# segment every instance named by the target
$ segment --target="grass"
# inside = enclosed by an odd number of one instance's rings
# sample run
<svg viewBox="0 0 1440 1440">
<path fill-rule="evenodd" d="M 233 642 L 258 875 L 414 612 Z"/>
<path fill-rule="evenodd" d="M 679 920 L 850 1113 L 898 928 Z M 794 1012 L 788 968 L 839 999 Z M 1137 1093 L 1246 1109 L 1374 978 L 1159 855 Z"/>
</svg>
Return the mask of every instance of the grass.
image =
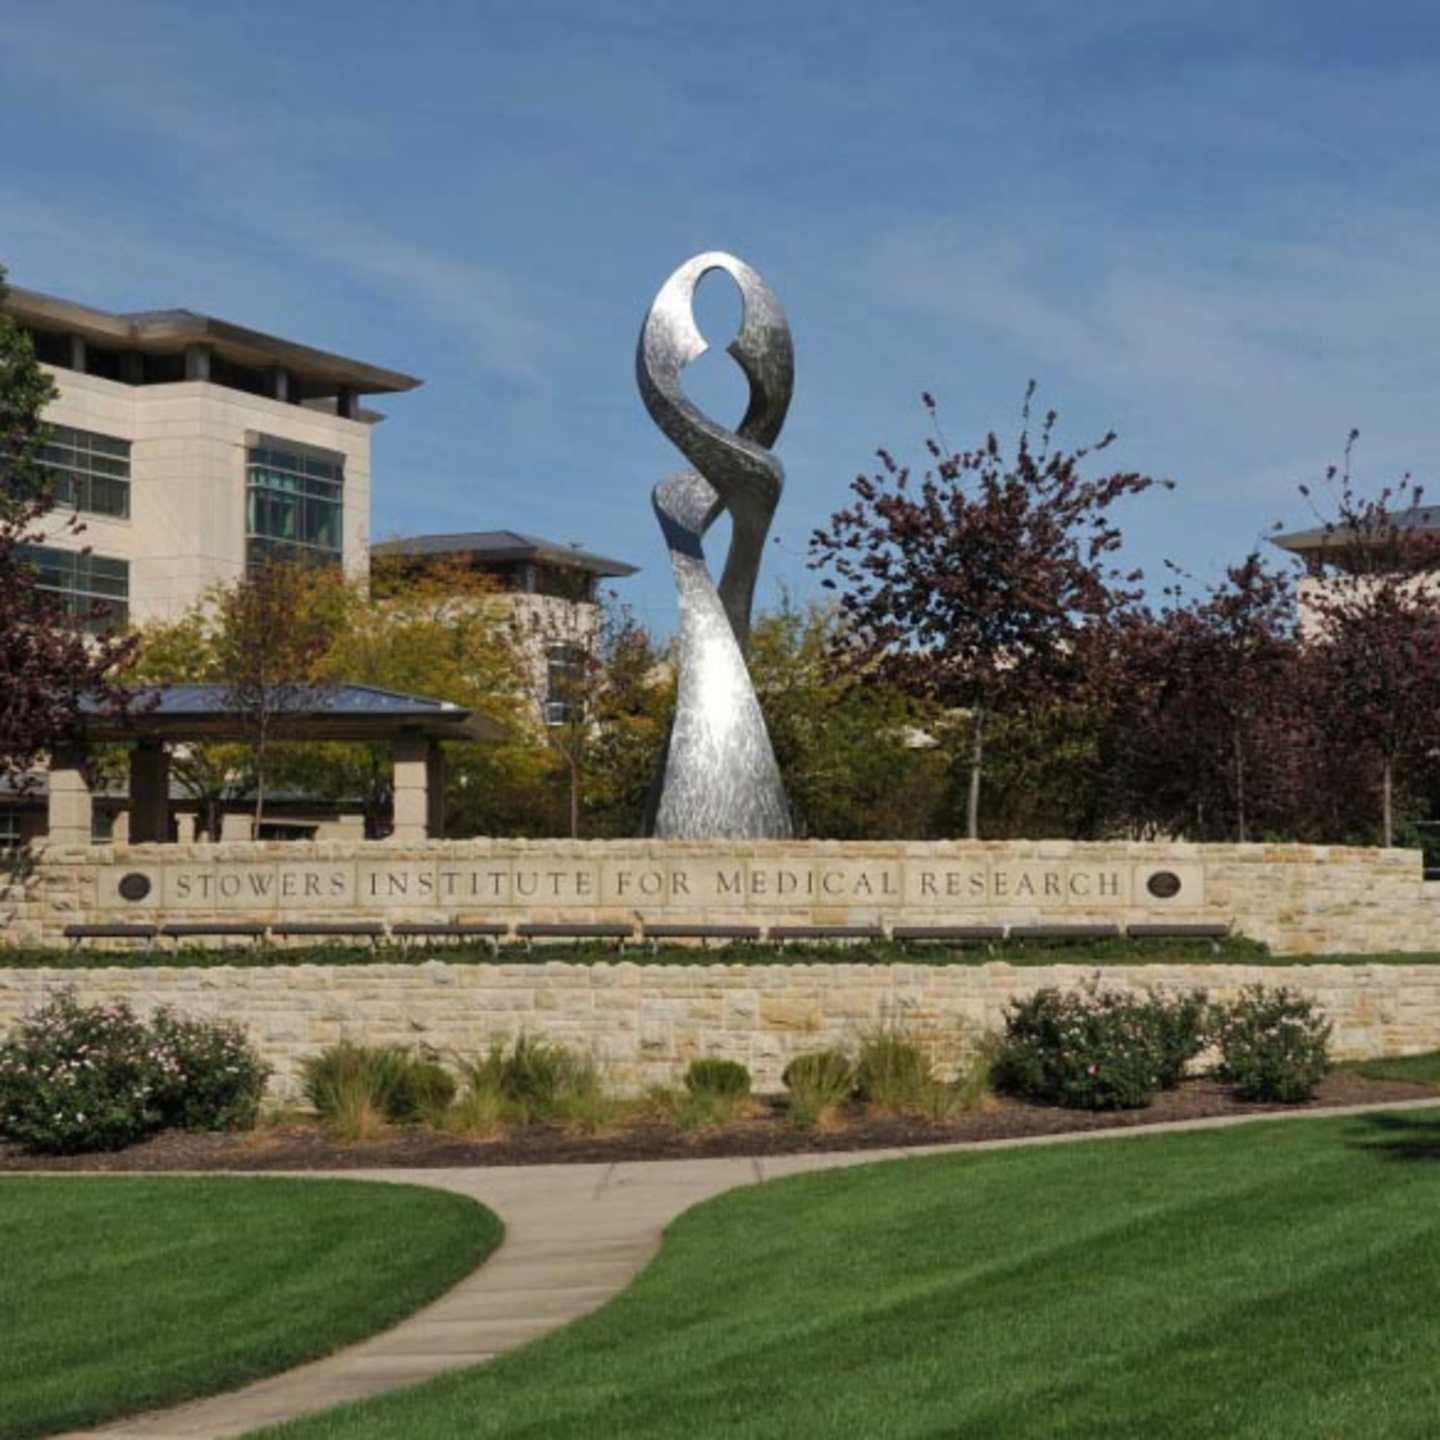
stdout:
<svg viewBox="0 0 1440 1440">
<path fill-rule="evenodd" d="M 1440 1088 L 1440 1050 L 1414 1055 L 1343 1062 L 1339 1068 L 1349 1069 L 1367 1078 L 1418 1083 Z"/>
<path fill-rule="evenodd" d="M 488 1365 L 284 1427 L 285 1440 L 563 1440 L 599 1436 L 748 1440 L 854 1435 L 883 1440 L 1004 1436 L 1008 1440 L 1230 1437 L 1431 1437 L 1440 1400 L 1440 1118 L 1392 1114 L 903 1161 L 818 1174 L 731 1192 L 684 1215 L 670 1227 L 659 1259 L 620 1297 L 588 1318 Z"/>
<path fill-rule="evenodd" d="M 460 1196 L 410 1186 L 326 1180 L 24 1177 L 0 1180 L 0 1433 L 11 1440 L 72 1429 L 229 1388 L 321 1355 L 395 1323 L 460 1280 L 498 1244 L 503 1230 L 496 1216 Z"/>
</svg>

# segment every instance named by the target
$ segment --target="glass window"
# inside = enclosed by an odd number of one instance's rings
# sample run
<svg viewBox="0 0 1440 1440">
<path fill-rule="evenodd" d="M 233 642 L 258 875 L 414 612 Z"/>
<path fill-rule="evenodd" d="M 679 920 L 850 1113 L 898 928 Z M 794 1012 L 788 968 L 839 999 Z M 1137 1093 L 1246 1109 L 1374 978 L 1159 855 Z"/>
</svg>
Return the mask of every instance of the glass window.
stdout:
<svg viewBox="0 0 1440 1440">
<path fill-rule="evenodd" d="M 124 560 L 42 546 L 21 546 L 21 554 L 37 572 L 39 588 L 60 597 L 64 609 L 84 630 L 96 634 L 124 627 L 128 622 L 129 563 Z"/>
<path fill-rule="evenodd" d="M 247 566 L 252 570 L 274 557 L 320 564 L 340 564 L 343 552 L 343 457 L 304 450 L 287 443 L 261 436 L 247 453 Z"/>
<path fill-rule="evenodd" d="M 584 685 L 587 668 L 587 656 L 585 650 L 578 646 L 562 644 L 548 647 L 546 652 L 547 668 L 547 699 L 545 710 L 547 724 L 556 726 L 579 721 L 584 715 Z"/>
<path fill-rule="evenodd" d="M 19 811 L 11 806 L 0 806 L 0 856 L 8 855 L 21 847 L 21 827 Z"/>
<path fill-rule="evenodd" d="M 131 441 L 65 426 L 53 425 L 38 457 L 53 483 L 56 504 L 88 513 L 125 518 L 130 516 Z"/>
</svg>

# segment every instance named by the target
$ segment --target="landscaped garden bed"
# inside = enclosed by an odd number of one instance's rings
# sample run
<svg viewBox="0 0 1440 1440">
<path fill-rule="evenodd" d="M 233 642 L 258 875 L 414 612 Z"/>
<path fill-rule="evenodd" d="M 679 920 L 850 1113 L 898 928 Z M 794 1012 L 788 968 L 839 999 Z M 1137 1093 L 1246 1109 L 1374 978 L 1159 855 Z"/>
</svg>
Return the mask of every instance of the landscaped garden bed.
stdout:
<svg viewBox="0 0 1440 1440">
<path fill-rule="evenodd" d="M 195 1170 L 287 1171 L 388 1167 L 440 1168 L 481 1165 L 605 1162 L 872 1149 L 1010 1139 L 1143 1126 L 1205 1117 L 1287 1112 L 1440 1097 L 1435 1084 L 1401 1079 L 1377 1079 L 1353 1069 L 1337 1069 L 1322 1082 L 1316 1100 L 1300 1106 L 1236 1101 L 1232 1088 L 1202 1077 L 1158 1096 L 1147 1109 L 1095 1112 L 1069 1109 L 992 1096 L 978 1109 L 941 1121 L 869 1111 L 859 1104 L 843 1108 L 822 1129 L 798 1130 L 789 1122 L 785 1100 L 775 1096 L 757 1101 L 752 1112 L 730 1123 L 692 1131 L 642 1116 L 618 1121 L 598 1134 L 579 1134 L 553 1123 L 518 1125 L 491 1139 L 480 1140 L 448 1135 L 421 1124 L 389 1127 L 366 1141 L 342 1140 L 314 1117 L 294 1116 L 273 1120 L 250 1132 L 198 1133 L 171 1130 L 124 1150 L 65 1156 L 34 1155 L 0 1141 L 0 1171 L 40 1170 L 153 1172 Z"/>
</svg>

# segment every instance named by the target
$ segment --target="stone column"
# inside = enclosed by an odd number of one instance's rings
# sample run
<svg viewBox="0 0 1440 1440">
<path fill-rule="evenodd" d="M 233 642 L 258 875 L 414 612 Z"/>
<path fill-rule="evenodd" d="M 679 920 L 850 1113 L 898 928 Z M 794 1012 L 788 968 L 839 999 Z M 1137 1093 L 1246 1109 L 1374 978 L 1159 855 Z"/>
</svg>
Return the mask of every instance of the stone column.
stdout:
<svg viewBox="0 0 1440 1440">
<path fill-rule="evenodd" d="M 447 773 L 447 762 L 441 743 L 432 739 L 428 745 L 426 769 L 427 802 L 426 831 L 430 838 L 443 839 L 445 834 Z"/>
<path fill-rule="evenodd" d="M 129 839 L 131 843 L 165 843 L 170 839 L 169 810 L 169 754 L 161 742 L 146 739 L 133 746 L 129 756 L 129 780 L 130 814 Z"/>
<path fill-rule="evenodd" d="M 89 846 L 92 837 L 93 797 L 84 765 L 87 756 L 83 750 L 58 751 L 51 756 L 49 767 L 48 824 L 48 839 L 51 846 Z"/>
<path fill-rule="evenodd" d="M 393 827 L 390 839 L 400 843 L 416 842 L 425 839 L 428 817 L 429 742 L 423 735 L 407 732 L 397 736 L 392 743 L 394 770 Z"/>
</svg>

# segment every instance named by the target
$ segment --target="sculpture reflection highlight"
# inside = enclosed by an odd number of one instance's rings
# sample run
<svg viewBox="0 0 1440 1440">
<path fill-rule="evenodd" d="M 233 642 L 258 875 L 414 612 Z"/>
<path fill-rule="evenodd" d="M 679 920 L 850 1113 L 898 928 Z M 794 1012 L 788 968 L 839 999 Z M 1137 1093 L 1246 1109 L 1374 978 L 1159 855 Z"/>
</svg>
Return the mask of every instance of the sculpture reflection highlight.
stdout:
<svg viewBox="0 0 1440 1440">
<path fill-rule="evenodd" d="M 650 417 L 695 467 L 659 482 L 651 497 L 670 555 L 680 611 L 678 700 L 651 833 L 667 839 L 789 838 L 793 827 L 777 764 L 745 661 L 755 588 L 764 544 L 783 485 L 783 467 L 769 449 L 780 433 L 793 391 L 793 348 L 787 322 L 775 296 L 756 271 L 732 255 L 709 251 L 686 262 L 668 278 L 646 315 L 637 351 L 637 379 Z M 746 374 L 751 394 L 745 415 L 734 432 L 710 420 L 686 397 L 680 384 L 681 370 L 709 348 L 694 321 L 692 297 L 702 277 L 717 269 L 730 275 L 742 293 L 743 315 L 738 333 L 727 348 Z M 701 544 L 707 529 L 727 510 L 733 523 L 731 545 L 718 587 L 712 577 Z"/>
</svg>

